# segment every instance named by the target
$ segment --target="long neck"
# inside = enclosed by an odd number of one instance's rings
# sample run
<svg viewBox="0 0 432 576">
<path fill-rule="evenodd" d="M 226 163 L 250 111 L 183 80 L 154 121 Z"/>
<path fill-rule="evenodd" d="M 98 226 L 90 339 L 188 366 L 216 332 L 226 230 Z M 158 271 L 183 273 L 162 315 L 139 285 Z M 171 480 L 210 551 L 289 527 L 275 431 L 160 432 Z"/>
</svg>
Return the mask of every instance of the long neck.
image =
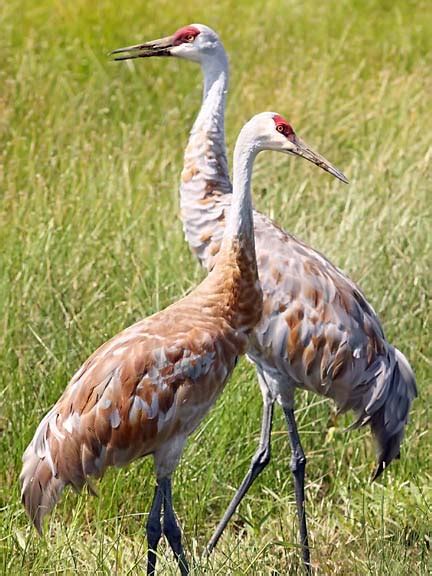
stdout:
<svg viewBox="0 0 432 576">
<path fill-rule="evenodd" d="M 191 140 L 194 134 L 204 132 L 211 134 L 216 133 L 219 139 L 224 143 L 224 117 L 229 76 L 229 70 L 227 57 L 225 52 L 221 46 L 219 52 L 210 59 L 206 60 L 202 63 L 202 70 L 204 75 L 203 96 L 201 109 L 193 126 L 191 133 Z"/>
<path fill-rule="evenodd" d="M 262 311 L 262 294 L 258 278 L 255 248 L 252 204 L 251 193 L 251 178 L 253 163 L 258 150 L 254 143 L 253 134 L 250 128 L 247 124 L 239 135 L 234 152 L 233 185 L 232 201 L 223 236 L 221 248 L 215 259 L 215 265 L 203 285 L 207 291 L 206 298 L 210 292 L 217 303 L 219 309 L 233 327 L 243 330 L 248 331 L 258 322 Z"/>
<path fill-rule="evenodd" d="M 232 190 L 229 174 L 225 143 L 224 119 L 226 95 L 228 86 L 228 61 L 224 50 L 221 45 L 219 50 L 211 59 L 203 61 L 204 85 L 202 106 L 193 126 L 185 153 L 180 190 L 182 216 L 186 238 L 191 247 L 202 263 L 207 262 L 209 241 L 220 223 L 220 203 Z"/>
<path fill-rule="evenodd" d="M 254 236 L 253 215 L 251 191 L 251 180 L 253 163 L 258 151 L 249 135 L 248 130 L 244 128 L 241 132 L 237 140 L 234 153 L 233 178 L 233 195 L 229 217 L 225 229 L 223 240 L 223 246 L 232 243 L 244 243 L 252 248 L 255 256 L 254 247 Z"/>
</svg>

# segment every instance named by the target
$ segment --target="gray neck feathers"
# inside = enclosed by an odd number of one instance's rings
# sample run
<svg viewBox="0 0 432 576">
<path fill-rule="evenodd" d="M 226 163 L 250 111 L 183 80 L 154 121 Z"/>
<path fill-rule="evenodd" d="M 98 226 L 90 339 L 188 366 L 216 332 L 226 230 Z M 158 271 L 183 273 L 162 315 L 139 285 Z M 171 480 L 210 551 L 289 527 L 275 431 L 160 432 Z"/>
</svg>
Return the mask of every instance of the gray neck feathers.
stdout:
<svg viewBox="0 0 432 576">
<path fill-rule="evenodd" d="M 250 124 L 246 124 L 241 131 L 236 143 L 234 153 L 233 178 L 233 192 L 230 213 L 226 226 L 224 236 L 224 241 L 238 239 L 243 240 L 247 243 L 254 243 L 253 220 L 251 189 L 251 180 L 253 163 L 258 152 L 259 151 L 254 139 Z"/>
<path fill-rule="evenodd" d="M 221 204 L 226 205 L 232 191 L 229 174 L 225 143 L 224 124 L 225 102 L 228 83 L 228 60 L 221 44 L 217 54 L 202 62 L 204 77 L 204 86 L 202 106 L 192 129 L 184 157 L 184 165 L 180 189 L 182 214 L 185 235 L 189 244 L 202 263 L 207 262 L 209 238 L 218 227 L 224 210 Z"/>
</svg>

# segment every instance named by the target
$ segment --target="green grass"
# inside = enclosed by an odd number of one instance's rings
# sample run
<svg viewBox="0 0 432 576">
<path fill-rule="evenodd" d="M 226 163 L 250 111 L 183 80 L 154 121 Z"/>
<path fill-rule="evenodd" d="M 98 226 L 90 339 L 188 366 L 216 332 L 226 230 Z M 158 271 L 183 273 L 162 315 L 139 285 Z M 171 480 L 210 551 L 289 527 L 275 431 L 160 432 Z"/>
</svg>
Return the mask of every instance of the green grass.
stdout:
<svg viewBox="0 0 432 576">
<path fill-rule="evenodd" d="M 22 454 L 39 421 L 87 355 L 118 330 L 174 301 L 203 278 L 183 239 L 178 207 L 178 183 L 186 137 L 200 104 L 201 76 L 198 67 L 186 62 L 158 60 L 119 65 L 107 62 L 107 50 L 167 34 L 192 21 L 206 22 L 219 32 L 230 55 L 232 73 L 227 118 L 227 142 L 231 151 L 240 126 L 254 113 L 271 108 L 287 115 L 303 138 L 348 174 L 351 184 L 347 188 L 305 163 L 266 153 L 257 162 L 254 180 L 255 204 L 285 227 L 324 252 L 360 284 L 382 319 L 388 338 L 405 352 L 416 371 L 421 396 L 415 403 L 400 462 L 395 462 L 379 483 L 368 483 L 374 455 L 368 431 L 345 433 L 349 415 L 335 420 L 332 406 L 321 398 L 298 394 L 298 420 L 308 460 L 307 501 L 313 560 L 319 574 L 429 574 L 431 570 L 432 501 L 430 297 L 432 240 L 431 109 L 432 12 L 428 1 L 361 0 L 230 2 L 147 2 L 11 0 L 0 5 L 0 192 L 0 344 L 0 567 L 4 574 L 141 574 L 145 559 L 144 524 L 155 484 L 150 460 L 109 472 L 99 486 L 99 499 L 67 492 L 51 517 L 43 539 L 37 538 L 20 505 L 18 481 Z M 174 497 L 189 557 L 195 558 L 196 574 L 300 574 L 293 489 L 289 469 L 290 454 L 283 422 L 278 410 L 273 435 L 273 461 L 252 489 L 210 561 L 201 558 L 202 549 L 245 472 L 259 436 L 261 400 L 252 367 L 242 361 L 214 410 L 190 441 L 174 480 Z M 171 554 L 161 546 L 161 573 L 176 574 Z"/>
</svg>

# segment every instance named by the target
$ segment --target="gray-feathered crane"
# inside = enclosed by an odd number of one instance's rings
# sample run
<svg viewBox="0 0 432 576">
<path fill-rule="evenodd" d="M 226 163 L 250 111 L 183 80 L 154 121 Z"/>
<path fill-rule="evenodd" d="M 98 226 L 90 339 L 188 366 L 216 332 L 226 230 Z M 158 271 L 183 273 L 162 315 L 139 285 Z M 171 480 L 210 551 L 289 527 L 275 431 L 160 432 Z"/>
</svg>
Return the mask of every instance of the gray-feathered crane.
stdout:
<svg viewBox="0 0 432 576">
<path fill-rule="evenodd" d="M 333 399 L 341 411 L 352 410 L 357 416 L 357 427 L 369 424 L 376 440 L 378 464 L 373 477 L 377 478 L 398 454 L 412 401 L 416 394 L 415 377 L 404 355 L 387 341 L 377 315 L 360 290 L 348 277 L 318 252 L 275 225 L 269 218 L 255 210 L 254 221 L 258 269 L 264 297 L 264 312 L 254 331 L 248 357 L 255 363 L 264 403 L 260 445 L 252 460 L 250 469 L 209 543 L 209 551 L 213 549 L 232 515 L 253 481 L 270 460 L 270 438 L 273 406 L 276 399 L 285 412 L 292 452 L 291 468 L 293 473 L 303 555 L 306 567 L 310 566 L 304 497 L 304 482 L 306 459 L 298 436 L 294 412 L 294 394 L 296 389 L 305 389 Z M 187 241 L 201 263 L 209 270 L 213 267 L 233 200 L 226 155 L 224 129 L 225 100 L 228 87 L 228 61 L 223 45 L 215 32 L 203 24 L 193 24 L 177 30 L 172 36 L 114 51 L 118 59 L 174 56 L 199 63 L 204 76 L 204 91 L 201 109 L 193 126 L 186 149 L 180 189 L 182 217 Z M 310 151 L 304 147 L 299 155 L 311 160 Z M 295 142 L 300 142 L 292 131 L 288 136 Z M 283 132 L 288 129 L 281 123 L 278 129 Z"/>
</svg>

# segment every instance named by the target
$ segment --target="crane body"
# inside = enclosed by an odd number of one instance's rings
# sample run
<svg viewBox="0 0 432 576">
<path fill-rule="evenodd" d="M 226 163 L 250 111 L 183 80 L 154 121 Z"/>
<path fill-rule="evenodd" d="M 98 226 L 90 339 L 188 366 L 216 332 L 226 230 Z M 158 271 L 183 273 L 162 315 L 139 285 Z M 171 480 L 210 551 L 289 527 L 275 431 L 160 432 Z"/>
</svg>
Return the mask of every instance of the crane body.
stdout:
<svg viewBox="0 0 432 576">
<path fill-rule="evenodd" d="M 153 455 L 157 480 L 157 485 L 147 527 L 149 547 L 148 574 L 154 574 L 157 545 L 162 533 L 160 517 L 163 507 L 163 530 L 177 558 L 182 575 L 189 571 L 181 543 L 180 531 L 173 512 L 171 492 L 171 476 L 179 461 L 186 440 L 216 401 L 236 363 L 238 356 L 246 351 L 250 331 L 261 315 L 262 295 L 257 275 L 253 233 L 249 182 L 239 177 L 238 182 L 239 193 L 232 211 L 232 223 L 227 227 L 224 242 L 212 271 L 197 288 L 185 297 L 164 310 L 129 327 L 101 346 L 79 369 L 58 401 L 41 421 L 30 444 L 24 453 L 21 477 L 23 504 L 36 527 L 41 533 L 43 517 L 53 508 L 65 486 L 71 485 L 79 491 L 92 476 L 101 477 L 108 466 L 121 466 L 146 455 Z M 239 171 L 244 160 L 239 158 Z M 248 150 L 248 140 L 242 145 Z"/>
</svg>

